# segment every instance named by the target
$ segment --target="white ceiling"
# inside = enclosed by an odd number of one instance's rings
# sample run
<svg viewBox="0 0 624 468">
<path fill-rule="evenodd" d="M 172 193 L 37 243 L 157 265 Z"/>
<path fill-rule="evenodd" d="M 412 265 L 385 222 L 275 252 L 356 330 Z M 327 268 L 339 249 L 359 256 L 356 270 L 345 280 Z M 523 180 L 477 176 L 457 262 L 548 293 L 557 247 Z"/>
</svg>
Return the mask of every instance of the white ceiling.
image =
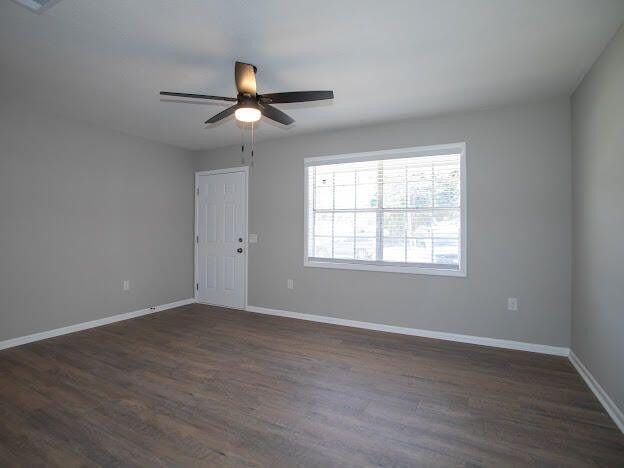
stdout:
<svg viewBox="0 0 624 468">
<path fill-rule="evenodd" d="M 280 105 L 297 120 L 293 128 L 283 129 L 262 120 L 256 136 L 265 139 L 305 132 L 470 109 L 570 93 L 616 31 L 624 17 L 624 0 L 408 0 L 404 1 L 330 0 L 263 0 L 63 0 L 40 16 L 7 0 L 0 0 L 0 83 L 5 93 L 28 93 L 58 113 L 142 137 L 190 149 L 220 147 L 240 141 L 240 131 L 232 119 L 207 130 L 202 123 L 228 103 L 183 104 L 161 100 L 157 92 L 163 90 L 235 96 L 233 73 L 235 59 L 257 64 L 259 92 L 325 89 L 335 90 L 335 100 L 329 104 Z"/>
</svg>

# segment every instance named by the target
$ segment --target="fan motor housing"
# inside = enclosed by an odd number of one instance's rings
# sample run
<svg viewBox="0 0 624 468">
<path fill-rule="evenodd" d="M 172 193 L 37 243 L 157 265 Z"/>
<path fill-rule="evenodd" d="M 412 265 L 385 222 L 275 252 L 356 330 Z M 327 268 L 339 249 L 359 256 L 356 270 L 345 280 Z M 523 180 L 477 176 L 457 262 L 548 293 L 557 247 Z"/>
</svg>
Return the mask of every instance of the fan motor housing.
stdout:
<svg viewBox="0 0 624 468">
<path fill-rule="evenodd" d="M 257 98 L 250 95 L 251 94 L 243 93 L 239 93 L 237 97 L 239 105 L 243 107 L 257 107 L 258 102 Z"/>
</svg>

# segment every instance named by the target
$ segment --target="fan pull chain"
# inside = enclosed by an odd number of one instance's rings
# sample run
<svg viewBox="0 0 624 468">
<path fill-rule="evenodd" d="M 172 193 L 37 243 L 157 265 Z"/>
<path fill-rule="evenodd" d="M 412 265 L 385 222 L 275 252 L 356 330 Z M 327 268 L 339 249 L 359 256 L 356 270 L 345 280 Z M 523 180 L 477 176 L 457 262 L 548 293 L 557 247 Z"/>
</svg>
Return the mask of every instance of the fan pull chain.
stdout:
<svg viewBox="0 0 624 468">
<path fill-rule="evenodd" d="M 250 165 L 253 166 L 254 164 L 254 146 L 255 142 L 254 127 L 254 122 L 252 122 L 251 125 L 251 152 Z"/>
<path fill-rule="evenodd" d="M 245 151 L 244 136 L 244 129 L 245 127 L 243 123 L 240 128 L 241 128 L 241 165 L 244 165 L 246 161 L 245 160 L 244 149 Z"/>
</svg>

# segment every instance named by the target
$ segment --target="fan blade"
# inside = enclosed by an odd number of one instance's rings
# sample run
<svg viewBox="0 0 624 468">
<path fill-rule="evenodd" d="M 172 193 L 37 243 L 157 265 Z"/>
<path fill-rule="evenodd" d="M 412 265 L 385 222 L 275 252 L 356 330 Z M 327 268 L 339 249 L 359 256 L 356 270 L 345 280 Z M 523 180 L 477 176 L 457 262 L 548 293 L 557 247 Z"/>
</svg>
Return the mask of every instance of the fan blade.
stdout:
<svg viewBox="0 0 624 468">
<path fill-rule="evenodd" d="M 231 102 L 237 102 L 237 98 L 234 98 L 218 96 L 207 95 L 197 94 L 181 93 L 160 91 L 160 95 L 177 97 L 194 98 L 200 99 L 219 100 Z"/>
<path fill-rule="evenodd" d="M 206 121 L 205 124 L 212 124 L 217 122 L 229 116 L 234 113 L 239 106 L 238 104 L 235 105 L 230 107 L 217 114 Z"/>
<path fill-rule="evenodd" d="M 293 123 L 294 119 L 280 110 L 270 105 L 266 104 L 259 104 L 259 107 L 263 115 L 270 119 L 285 125 L 289 125 Z"/>
<path fill-rule="evenodd" d="M 256 93 L 256 82 L 255 73 L 256 69 L 253 65 L 240 62 L 235 62 L 235 79 L 238 92 L 248 94 L 255 97 Z"/>
<path fill-rule="evenodd" d="M 289 92 L 266 94 L 259 96 L 260 100 L 271 104 L 278 103 L 288 103 L 303 102 L 334 99 L 333 91 L 297 91 L 295 92 Z"/>
</svg>

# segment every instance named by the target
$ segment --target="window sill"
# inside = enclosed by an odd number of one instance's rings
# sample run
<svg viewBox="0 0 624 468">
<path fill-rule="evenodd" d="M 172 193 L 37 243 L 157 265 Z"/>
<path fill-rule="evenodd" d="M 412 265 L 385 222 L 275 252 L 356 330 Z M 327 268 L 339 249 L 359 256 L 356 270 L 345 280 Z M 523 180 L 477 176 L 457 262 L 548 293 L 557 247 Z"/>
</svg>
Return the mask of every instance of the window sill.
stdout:
<svg viewBox="0 0 624 468">
<path fill-rule="evenodd" d="M 409 266 L 371 265 L 373 264 L 349 263 L 341 263 L 304 260 L 304 267 L 325 268 L 332 269 L 353 270 L 368 271 L 422 275 L 437 276 L 467 277 L 465 269 L 454 269 L 432 268 Z"/>
</svg>

